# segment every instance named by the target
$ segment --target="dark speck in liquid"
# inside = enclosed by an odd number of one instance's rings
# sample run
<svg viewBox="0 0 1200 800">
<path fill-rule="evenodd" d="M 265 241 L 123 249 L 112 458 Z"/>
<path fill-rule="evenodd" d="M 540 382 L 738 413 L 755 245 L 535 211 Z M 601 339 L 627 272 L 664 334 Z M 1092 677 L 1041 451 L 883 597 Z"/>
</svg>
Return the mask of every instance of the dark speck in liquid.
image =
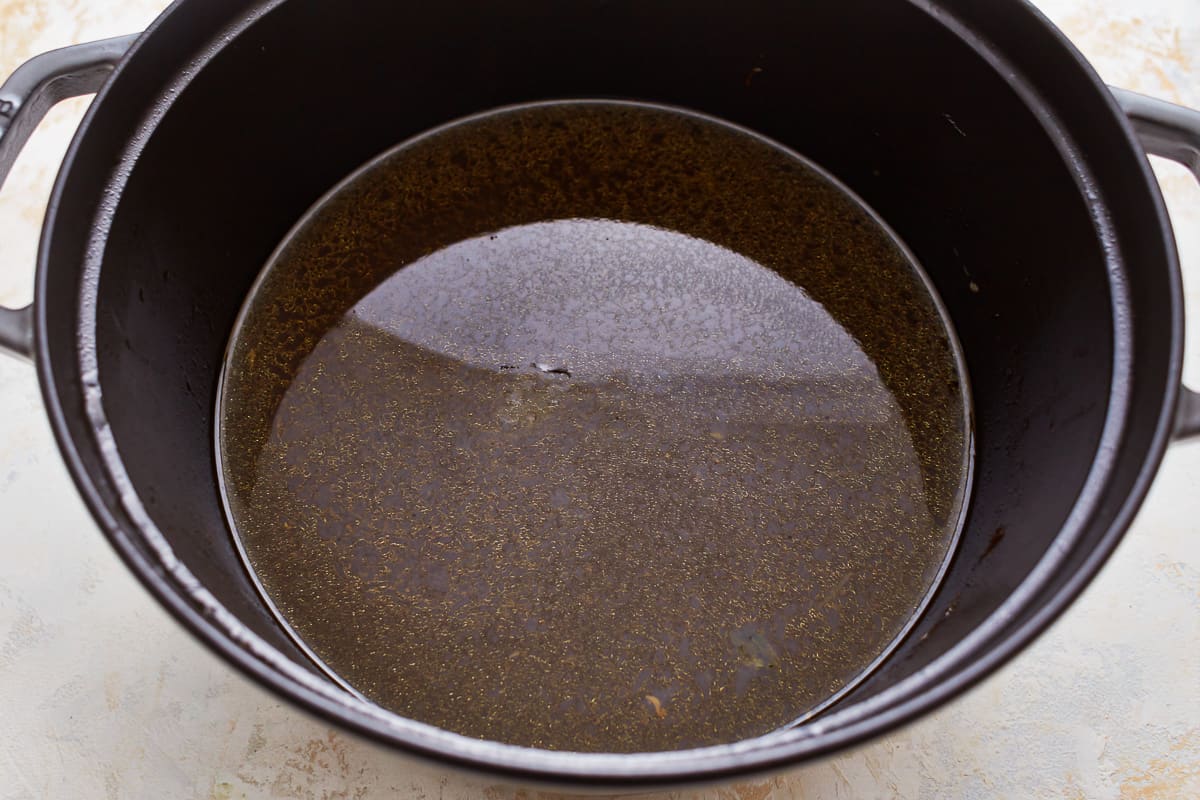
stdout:
<svg viewBox="0 0 1200 800">
<path fill-rule="evenodd" d="M 227 508 L 251 567 L 286 621 L 327 667 L 380 707 L 465 735 L 548 749 L 621 752 L 667 750 L 729 742 L 768 733 L 817 708 L 860 676 L 901 634 L 934 585 L 954 541 L 969 471 L 967 396 L 944 322 L 912 263 L 866 210 L 800 159 L 752 135 L 678 111 L 599 101 L 515 108 L 456 124 L 393 149 L 332 194 L 298 227 L 268 265 L 232 341 L 220 395 L 218 435 Z"/>
</svg>

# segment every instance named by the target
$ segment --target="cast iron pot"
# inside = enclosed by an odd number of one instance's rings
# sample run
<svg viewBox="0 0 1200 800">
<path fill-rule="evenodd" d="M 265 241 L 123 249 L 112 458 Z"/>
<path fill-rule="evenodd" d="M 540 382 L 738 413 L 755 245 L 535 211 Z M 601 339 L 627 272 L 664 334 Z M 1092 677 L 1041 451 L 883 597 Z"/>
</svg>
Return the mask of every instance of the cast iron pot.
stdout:
<svg viewBox="0 0 1200 800">
<path fill-rule="evenodd" d="M 42 113 L 61 97 L 99 90 L 62 166 L 45 221 L 32 308 L 0 313 L 0 342 L 35 362 L 53 429 L 77 486 L 117 551 L 158 600 L 200 639 L 256 681 L 311 712 L 402 752 L 515 780 L 612 789 L 714 780 L 784 767 L 864 741 L 945 702 L 998 667 L 1055 619 L 1097 571 L 1131 522 L 1172 436 L 1200 432 L 1200 399 L 1179 387 L 1183 320 L 1177 257 L 1164 206 L 1142 147 L 1200 170 L 1200 114 L 1125 93 L 1111 93 L 1059 32 L 1020 0 L 808 0 L 804 2 L 611 0 L 406 3 L 317 0 L 179 0 L 145 34 L 50 52 L 21 68 L 0 91 L 0 169 L 6 170 Z M 623 755 L 547 752 L 476 741 L 376 712 L 323 678 L 277 627 L 238 560 L 222 513 L 213 463 L 214 390 L 230 328 L 255 275 L 290 227 L 328 188 L 375 154 L 421 131 L 472 112 L 522 101 L 568 97 L 636 98 L 692 108 L 760 131 L 819 163 L 867 201 L 916 253 L 945 302 L 963 346 L 975 398 L 977 470 L 970 512 L 959 551 L 929 612 L 889 661 L 832 710 L 801 727 L 734 745 L 669 753 Z"/>
</svg>

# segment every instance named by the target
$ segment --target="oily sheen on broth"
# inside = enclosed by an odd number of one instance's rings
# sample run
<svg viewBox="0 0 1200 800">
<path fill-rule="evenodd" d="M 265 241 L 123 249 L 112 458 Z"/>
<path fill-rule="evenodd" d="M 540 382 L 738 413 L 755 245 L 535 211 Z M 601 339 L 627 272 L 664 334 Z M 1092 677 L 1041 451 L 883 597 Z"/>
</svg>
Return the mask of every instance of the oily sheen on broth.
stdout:
<svg viewBox="0 0 1200 800">
<path fill-rule="evenodd" d="M 231 340 L 217 411 L 220 466 L 229 518 L 249 566 L 283 619 L 319 660 L 363 696 L 389 710 L 463 735 L 540 748 L 616 752 L 667 750 L 728 742 L 768 733 L 820 707 L 862 675 L 903 633 L 935 584 L 958 532 L 969 468 L 969 410 L 951 334 L 919 272 L 896 241 L 860 204 L 805 161 L 753 134 L 684 112 L 627 102 L 574 102 L 516 107 L 462 121 L 405 143 L 353 175 L 306 217 L 267 264 Z"/>
</svg>

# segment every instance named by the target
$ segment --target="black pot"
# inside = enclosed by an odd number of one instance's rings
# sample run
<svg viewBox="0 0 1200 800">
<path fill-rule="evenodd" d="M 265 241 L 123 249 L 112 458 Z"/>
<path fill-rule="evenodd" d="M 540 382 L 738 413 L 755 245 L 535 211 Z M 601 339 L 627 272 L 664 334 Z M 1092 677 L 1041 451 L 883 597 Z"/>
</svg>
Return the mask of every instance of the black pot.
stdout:
<svg viewBox="0 0 1200 800">
<path fill-rule="evenodd" d="M 307 710 L 403 752 L 511 778 L 573 786 L 631 787 L 712 780 L 785 767 L 860 742 L 938 706 L 995 669 L 1058 616 L 1109 556 L 1146 493 L 1170 437 L 1200 432 L 1200 400 L 1179 388 L 1183 318 L 1177 258 L 1164 207 L 1142 147 L 1200 169 L 1200 114 L 1106 88 L 1061 35 L 1021 0 L 839 0 L 670 3 L 618 0 L 354 4 L 312 0 L 180 0 L 142 36 L 69 48 L 31 60 L 0 91 L 0 169 L 6 170 L 43 112 L 61 97 L 101 89 L 63 164 L 46 217 L 32 309 L 0 312 L 0 344 L 35 361 L 53 428 L 75 481 L 103 530 L 132 570 L 177 618 L 230 663 Z M 866 200 L 906 242 L 931 276 L 961 339 L 975 395 L 977 470 L 970 512 L 958 553 L 929 612 L 891 658 L 834 709 L 794 730 L 707 750 L 615 756 L 535 751 L 468 739 L 373 712 L 321 676 L 276 625 L 242 568 L 223 518 L 214 472 L 212 425 L 215 386 L 231 324 L 257 272 L 296 219 L 328 188 L 370 157 L 413 134 L 472 112 L 516 102 L 560 97 L 626 97 L 692 108 L 762 132 L 817 162 Z"/>
</svg>

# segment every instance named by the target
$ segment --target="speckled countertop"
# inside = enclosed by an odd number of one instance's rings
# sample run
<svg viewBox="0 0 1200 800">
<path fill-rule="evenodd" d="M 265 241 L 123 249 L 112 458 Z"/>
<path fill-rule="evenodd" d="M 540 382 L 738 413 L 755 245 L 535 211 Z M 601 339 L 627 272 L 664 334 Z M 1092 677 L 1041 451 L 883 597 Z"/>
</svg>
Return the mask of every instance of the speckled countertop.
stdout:
<svg viewBox="0 0 1200 800">
<path fill-rule="evenodd" d="M 533 795 L 397 760 L 302 715 L 235 674 L 176 625 L 135 581 L 100 536 L 67 477 L 49 432 L 31 368 L 0 357 L 0 787 L 0 799 L 68 797 L 239 798 L 504 798 Z M 768 780 L 679 794 L 683 797 L 738 800 L 864 798 L 1054 798 L 1192 800 L 1200 796 L 1200 443 L 1172 447 L 1135 526 L 1106 568 L 1077 604 L 1036 644 L 966 697 L 871 746 Z M 1107 81 L 1200 108 L 1200 3 L 1195 0 L 1037 0 L 1037 5 L 1077 43 Z M 0 196 L 0 302 L 14 306 L 28 300 L 42 210 L 61 157 L 86 100 L 62 104 L 33 139 Z M 142 30 L 166 4 L 164 0 L 0 0 L 0 75 L 38 52 L 71 43 Z M 1200 191 L 1181 168 L 1158 165 L 1184 257 L 1190 309 L 1200 308 Z M 1188 374 L 1200 386 L 1199 325 L 1192 322 Z"/>
</svg>

